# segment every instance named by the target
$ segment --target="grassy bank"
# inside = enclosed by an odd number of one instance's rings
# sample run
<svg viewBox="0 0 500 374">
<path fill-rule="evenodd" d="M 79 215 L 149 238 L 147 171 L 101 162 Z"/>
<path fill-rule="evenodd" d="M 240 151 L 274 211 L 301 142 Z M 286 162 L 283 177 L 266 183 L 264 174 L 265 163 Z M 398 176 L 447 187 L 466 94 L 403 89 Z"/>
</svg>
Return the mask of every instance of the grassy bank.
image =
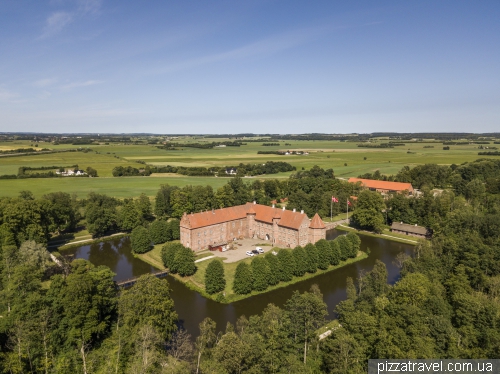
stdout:
<svg viewBox="0 0 500 374">
<path fill-rule="evenodd" d="M 383 233 L 379 234 L 372 232 L 364 231 L 342 225 L 338 225 L 335 229 L 337 230 L 349 232 L 350 231 L 354 232 L 360 235 L 370 236 L 398 242 L 406 244 L 415 245 L 419 244 L 418 243 L 419 238 L 399 234 L 391 233 L 388 229 L 384 229 Z"/>
<path fill-rule="evenodd" d="M 226 285 L 224 292 L 225 296 L 224 300 L 217 300 L 217 295 L 209 295 L 205 290 L 204 278 L 206 269 L 211 260 L 204 261 L 197 263 L 197 272 L 192 276 L 186 277 L 182 277 L 176 274 L 170 275 L 182 282 L 189 288 L 199 293 L 203 296 L 210 299 L 224 303 L 230 303 L 291 285 L 317 276 L 337 269 L 352 263 L 365 259 L 368 255 L 363 252 L 359 252 L 357 257 L 343 262 L 336 266 L 331 266 L 325 270 L 318 269 L 316 273 L 311 274 L 307 273 L 302 277 L 295 277 L 289 282 L 281 282 L 276 285 L 268 287 L 265 291 L 253 291 L 249 294 L 245 295 L 238 295 L 234 293 L 232 289 L 233 285 L 235 272 L 237 266 L 241 261 L 251 264 L 251 258 L 246 258 L 237 262 L 231 263 L 223 263 L 225 273 Z M 162 245 L 157 245 L 150 251 L 144 254 L 136 255 L 140 259 L 160 269 L 164 269 L 161 257 L 161 249 Z M 197 256 L 197 259 L 207 257 L 207 253 L 202 253 Z"/>
</svg>

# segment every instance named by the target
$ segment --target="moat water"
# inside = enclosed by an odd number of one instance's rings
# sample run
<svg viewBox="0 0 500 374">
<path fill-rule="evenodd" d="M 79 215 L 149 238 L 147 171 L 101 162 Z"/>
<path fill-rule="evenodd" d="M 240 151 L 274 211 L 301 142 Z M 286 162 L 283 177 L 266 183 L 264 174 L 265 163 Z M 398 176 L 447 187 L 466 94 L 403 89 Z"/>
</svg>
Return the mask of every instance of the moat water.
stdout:
<svg viewBox="0 0 500 374">
<path fill-rule="evenodd" d="M 166 278 L 171 288 L 171 294 L 182 326 L 195 338 L 199 333 L 198 325 L 204 318 L 209 317 L 216 322 L 218 330 L 223 330 L 228 322 L 234 323 L 242 315 L 249 316 L 261 313 L 270 302 L 282 308 L 295 290 L 302 292 L 308 291 L 313 283 L 318 285 L 328 306 L 329 318 L 334 318 L 334 308 L 338 303 L 346 298 L 346 279 L 351 276 L 354 280 L 361 272 L 365 273 L 371 271 L 376 260 L 380 260 L 385 263 L 388 271 L 388 282 L 393 283 L 399 279 L 399 270 L 393 263 L 397 255 L 402 252 L 412 255 L 412 245 L 361 235 L 361 250 L 365 251 L 369 250 L 369 256 L 365 259 L 325 274 L 273 291 L 252 297 L 230 304 L 221 304 L 205 298 L 196 292 L 189 289 L 182 283 L 171 277 Z M 159 270 L 131 255 L 130 238 L 120 238 L 113 240 L 87 245 L 61 251 L 65 255 L 70 255 L 88 260 L 95 265 L 104 265 L 110 267 L 112 271 L 116 273 L 115 280 L 120 281 Z M 345 232 L 333 230 L 328 230 L 326 239 L 331 240 Z"/>
</svg>

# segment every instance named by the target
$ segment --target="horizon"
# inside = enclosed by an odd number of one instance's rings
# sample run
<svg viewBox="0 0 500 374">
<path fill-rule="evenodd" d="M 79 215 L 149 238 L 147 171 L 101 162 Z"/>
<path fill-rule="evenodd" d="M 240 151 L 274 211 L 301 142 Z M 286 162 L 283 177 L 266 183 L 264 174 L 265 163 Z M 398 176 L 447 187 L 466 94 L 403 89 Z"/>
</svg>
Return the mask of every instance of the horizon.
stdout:
<svg viewBox="0 0 500 374">
<path fill-rule="evenodd" d="M 245 132 L 283 134 L 323 133 L 328 134 L 364 134 L 412 129 L 426 133 L 469 132 L 471 128 L 481 133 L 490 133 L 499 128 L 500 108 L 500 47 L 500 3 L 491 0 L 478 3 L 462 1 L 403 3 L 392 1 L 377 3 L 366 1 L 342 4 L 323 1 L 308 3 L 297 1 L 259 1 L 248 3 L 205 2 L 177 3 L 152 2 L 149 6 L 130 1 L 96 0 L 52 0 L 45 2 L 6 0 L 0 4 L 0 21 L 3 26 L 0 53 L 4 58 L 0 63 L 0 130 L 9 132 L 44 133 L 136 133 L 139 127 L 146 134 L 225 134 Z"/>
</svg>

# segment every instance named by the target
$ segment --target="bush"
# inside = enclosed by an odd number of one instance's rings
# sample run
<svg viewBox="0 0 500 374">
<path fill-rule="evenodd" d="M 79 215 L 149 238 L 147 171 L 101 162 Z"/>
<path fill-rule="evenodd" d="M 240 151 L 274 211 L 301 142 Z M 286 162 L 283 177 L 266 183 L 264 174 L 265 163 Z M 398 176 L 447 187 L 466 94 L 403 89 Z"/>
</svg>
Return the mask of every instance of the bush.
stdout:
<svg viewBox="0 0 500 374">
<path fill-rule="evenodd" d="M 335 239 L 338 243 L 340 251 L 340 260 L 345 261 L 350 256 L 351 252 L 351 243 L 344 234 Z"/>
<path fill-rule="evenodd" d="M 136 253 L 145 253 L 151 249 L 151 241 L 148 230 L 141 226 L 139 226 L 132 230 L 131 236 L 131 240 L 132 250 Z"/>
<path fill-rule="evenodd" d="M 173 267 L 178 274 L 182 276 L 188 276 L 192 275 L 196 272 L 195 257 L 194 252 L 190 249 L 183 246 L 182 248 L 178 248 L 175 254 L 173 263 Z"/>
<path fill-rule="evenodd" d="M 181 248 L 183 248 L 182 244 L 181 244 L 177 242 L 171 243 L 173 242 L 165 244 L 162 248 L 161 253 L 161 255 L 162 261 L 165 267 L 169 269 L 171 272 L 175 273 L 174 259 L 175 259 L 176 252 Z"/>
<path fill-rule="evenodd" d="M 252 285 L 253 283 L 252 274 L 251 270 L 250 265 L 244 262 L 240 262 L 236 268 L 233 286 L 233 291 L 237 294 L 247 294 L 251 292 L 253 287 Z"/>
<path fill-rule="evenodd" d="M 205 274 L 205 288 L 208 294 L 213 294 L 224 290 L 226 283 L 223 265 L 221 261 L 217 259 L 210 261 L 207 267 Z"/>
<path fill-rule="evenodd" d="M 152 222 L 149 229 L 151 239 L 154 244 L 159 244 L 164 243 L 171 240 L 171 233 L 168 226 L 167 222 L 162 220 L 157 220 L 153 222 Z"/>
</svg>

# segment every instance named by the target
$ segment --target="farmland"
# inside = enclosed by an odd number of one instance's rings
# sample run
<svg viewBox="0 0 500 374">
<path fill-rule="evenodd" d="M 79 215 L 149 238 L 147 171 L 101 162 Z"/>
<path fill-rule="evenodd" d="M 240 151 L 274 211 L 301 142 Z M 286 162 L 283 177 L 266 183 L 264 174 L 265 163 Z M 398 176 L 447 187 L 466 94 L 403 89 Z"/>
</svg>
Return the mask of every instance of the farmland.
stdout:
<svg viewBox="0 0 500 374">
<path fill-rule="evenodd" d="M 153 196 L 161 184 L 169 184 L 179 186 L 190 184 L 195 185 L 210 185 L 216 189 L 226 183 L 226 178 L 202 177 L 190 177 L 173 174 L 154 174 L 149 177 L 112 177 L 113 168 L 119 166 L 143 168 L 145 163 L 156 166 L 166 165 L 211 167 L 236 166 L 240 163 L 264 163 L 268 161 L 286 161 L 302 171 L 317 165 L 325 169 L 333 168 L 337 177 L 349 177 L 379 170 L 383 174 L 395 174 L 404 166 L 415 166 L 419 164 L 434 163 L 443 165 L 460 164 L 483 157 L 490 158 L 496 156 L 478 156 L 478 144 L 451 145 L 449 150 L 443 150 L 443 144 L 435 141 L 407 142 L 402 146 L 391 148 L 367 148 L 357 147 L 359 143 L 334 140 L 279 140 L 279 146 L 262 146 L 267 140 L 245 143 L 239 147 L 224 147 L 209 149 L 186 147 L 180 147 L 176 150 L 159 149 L 156 145 L 147 144 L 143 141 L 139 144 L 119 143 L 80 145 L 40 143 L 38 147 L 59 150 L 90 148 L 89 152 L 65 152 L 9 157 L 0 157 L 0 175 L 17 174 L 18 168 L 22 166 L 37 167 L 78 165 L 81 170 L 91 167 L 97 170 L 99 178 L 56 178 L 0 180 L 0 188 L 3 196 L 16 196 L 22 190 L 31 190 L 37 197 L 49 192 L 60 191 L 74 193 L 83 198 L 90 191 L 102 193 L 121 198 L 135 196 L 145 192 L 148 196 Z M 0 150 L 28 148 L 34 143 L 25 139 L 0 143 Z M 221 141 L 231 141 L 235 139 L 221 138 L 183 137 L 175 140 L 182 144 Z M 291 155 L 257 154 L 258 151 L 288 151 L 306 151 L 309 155 Z M 261 177 L 264 178 L 286 178 L 293 172 L 285 172 Z M 387 143 L 388 139 L 372 139 L 370 144 Z"/>
</svg>

